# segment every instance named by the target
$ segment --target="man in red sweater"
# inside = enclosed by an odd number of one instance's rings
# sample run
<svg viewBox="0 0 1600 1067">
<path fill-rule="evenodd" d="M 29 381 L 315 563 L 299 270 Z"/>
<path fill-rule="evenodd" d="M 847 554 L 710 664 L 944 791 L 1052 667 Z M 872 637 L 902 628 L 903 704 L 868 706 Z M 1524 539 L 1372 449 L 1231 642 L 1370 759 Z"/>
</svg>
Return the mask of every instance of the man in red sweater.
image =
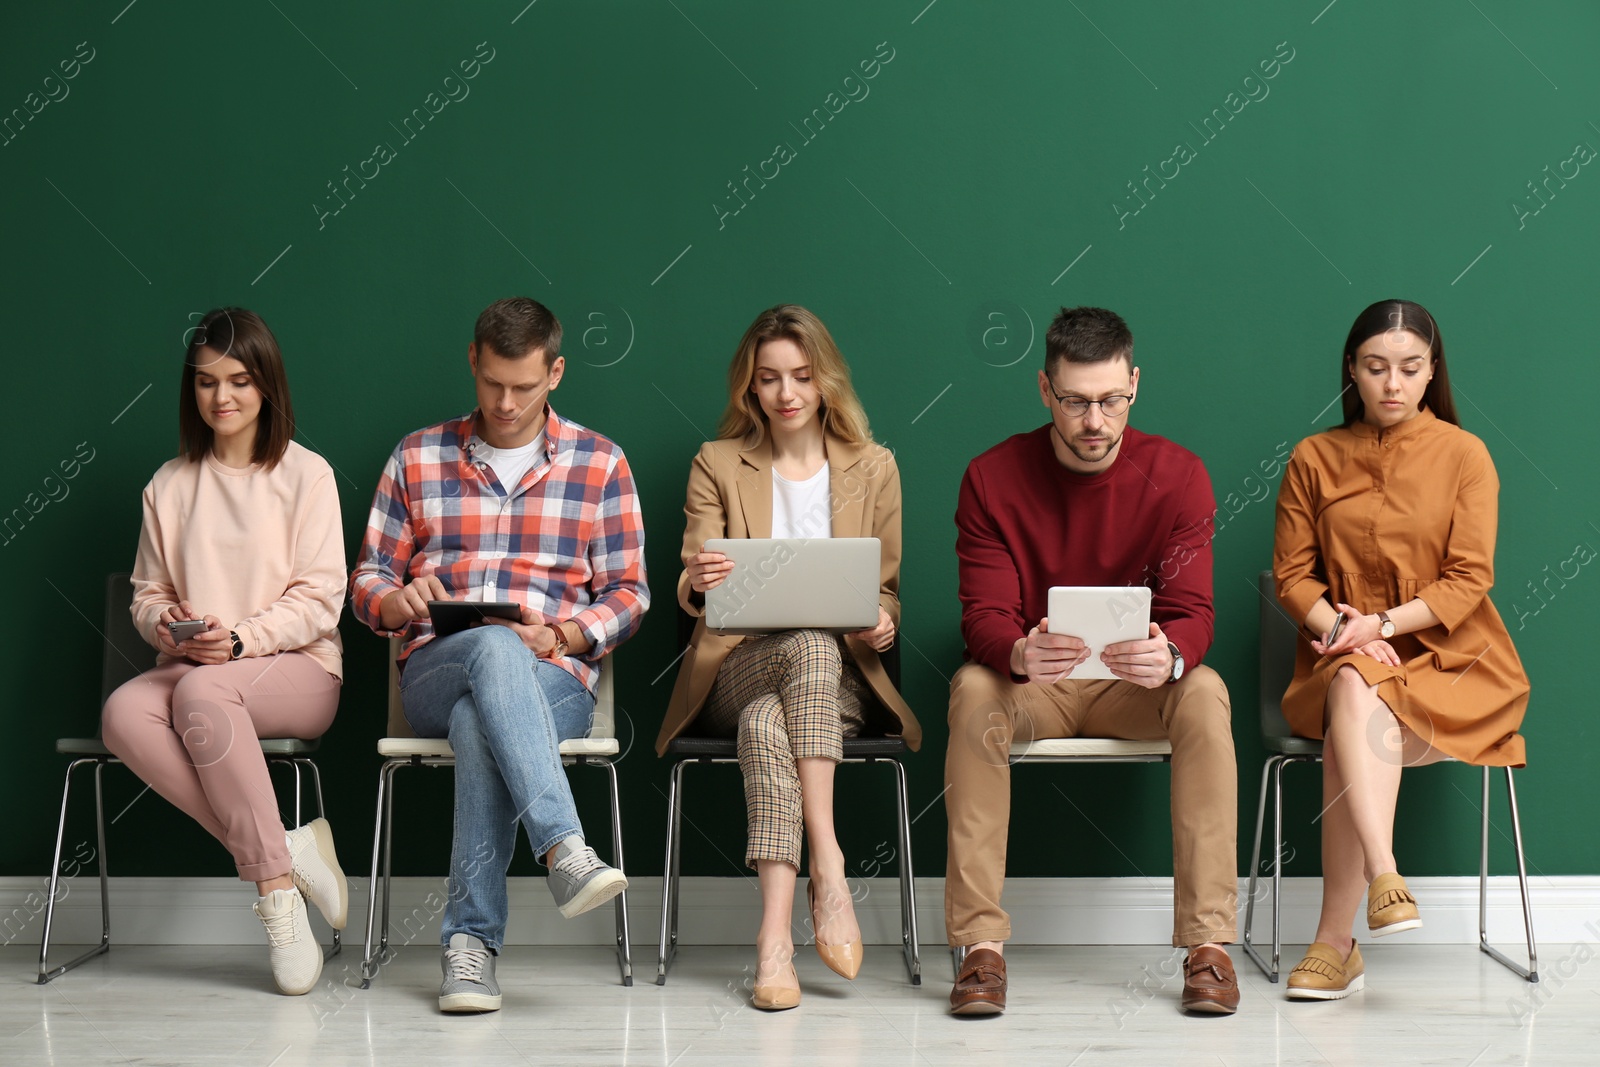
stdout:
<svg viewBox="0 0 1600 1067">
<path fill-rule="evenodd" d="M 1188 947 L 1182 1005 L 1185 1010 L 1230 1013 L 1238 1007 L 1238 982 L 1224 945 L 1235 940 L 1237 783 L 1228 694 L 1218 674 L 1200 664 L 1213 638 L 1211 535 L 1216 507 L 1209 478 L 1198 456 L 1164 439 L 1127 426 L 1140 381 L 1128 325 L 1111 310 L 1064 308 L 1046 333 L 1046 364 L 1037 381 L 1050 423 L 1007 439 L 971 461 L 962 483 L 956 516 L 962 627 L 967 659 L 951 683 L 945 800 L 949 823 L 946 917 L 950 944 L 968 949 L 950 999 L 953 1014 L 993 1014 L 1005 1008 L 1006 981 L 1003 945 L 1012 932 L 1001 902 L 1010 811 L 1009 751 L 1013 742 L 1078 736 L 1170 741 L 1174 846 L 1174 946 Z M 1083 642 L 1045 619 L 1049 587 L 1143 585 L 1153 590 L 1149 638 L 1109 645 L 1100 656 L 1117 680 L 1073 679 L 1090 653 Z"/>
</svg>

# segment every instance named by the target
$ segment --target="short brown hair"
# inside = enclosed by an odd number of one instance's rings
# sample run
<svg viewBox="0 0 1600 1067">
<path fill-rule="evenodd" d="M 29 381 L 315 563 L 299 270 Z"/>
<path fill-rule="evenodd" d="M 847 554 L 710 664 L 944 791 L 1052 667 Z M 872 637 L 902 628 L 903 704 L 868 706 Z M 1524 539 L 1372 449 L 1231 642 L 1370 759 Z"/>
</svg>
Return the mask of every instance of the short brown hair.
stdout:
<svg viewBox="0 0 1600 1067">
<path fill-rule="evenodd" d="M 1116 313 L 1103 308 L 1087 307 L 1066 308 L 1062 307 L 1047 330 L 1045 370 L 1049 376 L 1061 360 L 1082 364 L 1104 362 L 1119 358 L 1126 359 L 1131 367 L 1133 360 L 1133 337 L 1127 323 Z"/>
<path fill-rule="evenodd" d="M 263 320 L 254 312 L 238 307 L 225 307 L 208 312 L 193 331 L 186 350 L 179 400 L 180 453 L 192 461 L 200 461 L 212 447 L 215 433 L 202 417 L 195 395 L 195 378 L 199 368 L 199 354 L 202 348 L 242 362 L 263 399 L 251 459 L 269 470 L 280 461 L 296 431 L 287 379 L 278 342 Z"/>
<path fill-rule="evenodd" d="M 503 358 L 521 359 L 537 348 L 543 351 L 547 368 L 552 366 L 560 351 L 562 328 L 556 316 L 544 305 L 526 296 L 500 299 L 488 306 L 478 317 L 474 331 L 474 344 L 480 350 L 487 348 Z"/>
</svg>

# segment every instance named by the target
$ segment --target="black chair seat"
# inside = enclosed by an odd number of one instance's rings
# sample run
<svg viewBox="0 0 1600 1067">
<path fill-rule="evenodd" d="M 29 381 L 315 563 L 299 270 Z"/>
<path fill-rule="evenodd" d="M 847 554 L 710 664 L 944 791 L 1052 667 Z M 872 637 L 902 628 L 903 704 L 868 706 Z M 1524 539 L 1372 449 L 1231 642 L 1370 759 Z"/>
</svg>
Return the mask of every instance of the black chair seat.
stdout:
<svg viewBox="0 0 1600 1067">
<path fill-rule="evenodd" d="M 1323 741 L 1293 736 L 1285 737 L 1281 736 L 1275 737 L 1263 737 L 1263 746 L 1271 753 L 1290 756 L 1319 756 L 1323 750 Z"/>
<path fill-rule="evenodd" d="M 681 736 L 668 743 L 665 756 L 681 759 L 710 758 L 737 758 L 737 742 L 735 738 L 706 737 L 687 737 Z M 843 741 L 843 755 L 846 760 L 868 758 L 896 758 L 908 752 L 906 744 L 902 737 L 876 737 L 872 738 L 848 738 Z"/>
<path fill-rule="evenodd" d="M 320 739 L 260 739 L 259 743 L 264 754 L 270 757 L 281 757 L 290 758 L 308 756 L 320 748 Z M 116 758 L 99 738 L 61 738 L 55 743 L 58 754 L 89 758 Z"/>
</svg>

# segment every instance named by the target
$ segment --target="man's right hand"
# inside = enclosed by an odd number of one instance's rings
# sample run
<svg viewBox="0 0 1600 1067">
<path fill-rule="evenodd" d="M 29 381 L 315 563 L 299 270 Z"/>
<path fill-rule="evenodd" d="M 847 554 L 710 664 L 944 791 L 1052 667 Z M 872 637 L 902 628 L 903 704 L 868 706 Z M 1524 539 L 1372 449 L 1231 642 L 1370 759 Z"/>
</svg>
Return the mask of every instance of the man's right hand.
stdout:
<svg viewBox="0 0 1600 1067">
<path fill-rule="evenodd" d="M 442 582 L 434 575 L 430 574 L 415 579 L 405 586 L 386 595 L 380 602 L 380 620 L 384 630 L 398 631 L 410 623 L 429 618 L 428 601 L 452 599 Z"/>
<path fill-rule="evenodd" d="M 1030 682 L 1038 684 L 1052 684 L 1069 676 L 1073 670 L 1088 659 L 1089 648 L 1080 638 L 1048 632 L 1048 619 L 1043 619 L 1026 636 L 1015 643 L 1012 650 L 1010 666 L 1013 674 L 1026 676 Z"/>
</svg>

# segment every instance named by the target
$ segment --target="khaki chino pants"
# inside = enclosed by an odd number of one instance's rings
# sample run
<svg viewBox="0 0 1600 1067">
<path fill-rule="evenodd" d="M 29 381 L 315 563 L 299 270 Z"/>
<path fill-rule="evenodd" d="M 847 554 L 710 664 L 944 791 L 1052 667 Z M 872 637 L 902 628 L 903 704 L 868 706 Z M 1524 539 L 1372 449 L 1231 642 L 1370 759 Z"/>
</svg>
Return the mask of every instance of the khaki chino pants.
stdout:
<svg viewBox="0 0 1600 1067">
<path fill-rule="evenodd" d="M 1236 940 L 1237 874 L 1237 777 L 1228 694 L 1220 676 L 1205 666 L 1196 667 L 1175 684 L 1149 689 L 1124 681 L 1063 680 L 1052 685 L 1017 684 L 984 666 L 970 662 L 958 670 L 951 687 L 945 797 L 949 828 L 946 898 L 947 936 L 952 947 L 1011 938 L 1010 919 L 1001 906 L 1011 805 L 1009 751 L 1012 741 L 1083 737 L 1170 741 L 1174 872 L 1174 947 Z"/>
</svg>

